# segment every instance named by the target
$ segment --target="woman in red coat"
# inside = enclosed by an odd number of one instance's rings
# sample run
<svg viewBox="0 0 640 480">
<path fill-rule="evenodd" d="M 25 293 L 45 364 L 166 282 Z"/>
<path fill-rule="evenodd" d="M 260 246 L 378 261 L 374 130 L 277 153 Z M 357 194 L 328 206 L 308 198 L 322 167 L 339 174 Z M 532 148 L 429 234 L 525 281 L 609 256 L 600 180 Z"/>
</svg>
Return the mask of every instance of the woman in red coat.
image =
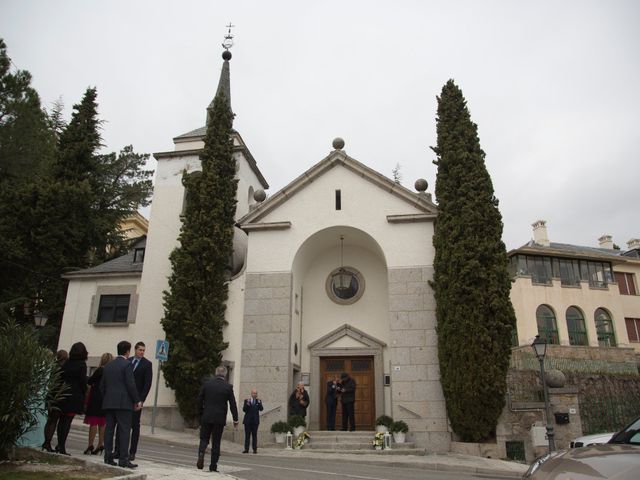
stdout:
<svg viewBox="0 0 640 480">
<path fill-rule="evenodd" d="M 89 431 L 88 446 L 83 454 L 101 454 L 104 449 L 104 436 L 106 421 L 105 414 L 102 408 L 103 397 L 99 387 L 103 372 L 104 366 L 113 359 L 112 353 L 104 353 L 101 357 L 99 366 L 90 377 L 88 381 L 90 388 L 87 398 L 87 406 L 85 414 L 84 423 L 90 426 Z M 94 449 L 93 445 L 96 435 L 98 432 L 98 446 Z"/>
</svg>

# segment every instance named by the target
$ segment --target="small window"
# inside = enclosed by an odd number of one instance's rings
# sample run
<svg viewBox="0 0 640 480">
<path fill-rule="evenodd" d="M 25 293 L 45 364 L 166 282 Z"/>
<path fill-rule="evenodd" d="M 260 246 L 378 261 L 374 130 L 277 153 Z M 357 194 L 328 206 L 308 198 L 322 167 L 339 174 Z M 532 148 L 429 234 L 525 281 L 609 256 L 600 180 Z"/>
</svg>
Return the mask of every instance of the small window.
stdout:
<svg viewBox="0 0 640 480">
<path fill-rule="evenodd" d="M 341 210 L 341 190 L 337 189 L 339 190 L 335 190 L 335 209 L 337 210 Z"/>
<path fill-rule="evenodd" d="M 559 344 L 558 332 L 555 314 L 549 306 L 545 305 L 540 305 L 536 311 L 536 317 L 538 330 L 538 334 L 547 341 L 548 344 Z"/>
<path fill-rule="evenodd" d="M 608 312 L 602 308 L 598 308 L 595 312 L 595 323 L 598 339 L 599 346 L 604 347 L 615 347 L 616 343 L 612 320 Z"/>
<path fill-rule="evenodd" d="M 625 322 L 629 340 L 629 342 L 638 343 L 640 342 L 640 318 L 625 318 Z"/>
<path fill-rule="evenodd" d="M 126 323 L 128 318 L 130 295 L 103 295 L 100 297 L 100 301 L 97 319 L 97 323 Z"/>
<path fill-rule="evenodd" d="M 567 309 L 566 316 L 567 327 L 569 336 L 570 345 L 588 345 L 585 320 L 581 311 L 577 308 L 572 306 Z"/>
<path fill-rule="evenodd" d="M 137 248 L 135 249 L 134 250 L 134 256 L 133 263 L 143 263 L 144 261 L 145 248 Z"/>
</svg>

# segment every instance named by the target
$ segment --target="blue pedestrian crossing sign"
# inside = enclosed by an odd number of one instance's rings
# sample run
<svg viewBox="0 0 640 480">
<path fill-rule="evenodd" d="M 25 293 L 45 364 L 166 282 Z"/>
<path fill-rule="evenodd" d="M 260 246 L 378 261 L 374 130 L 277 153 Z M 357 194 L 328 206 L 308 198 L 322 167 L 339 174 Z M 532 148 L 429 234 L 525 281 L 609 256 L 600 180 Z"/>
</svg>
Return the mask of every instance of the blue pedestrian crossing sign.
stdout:
<svg viewBox="0 0 640 480">
<path fill-rule="evenodd" d="M 156 349 L 156 353 L 155 358 L 160 361 L 167 361 L 168 359 L 169 346 L 169 342 L 165 340 L 157 340 Z"/>
</svg>

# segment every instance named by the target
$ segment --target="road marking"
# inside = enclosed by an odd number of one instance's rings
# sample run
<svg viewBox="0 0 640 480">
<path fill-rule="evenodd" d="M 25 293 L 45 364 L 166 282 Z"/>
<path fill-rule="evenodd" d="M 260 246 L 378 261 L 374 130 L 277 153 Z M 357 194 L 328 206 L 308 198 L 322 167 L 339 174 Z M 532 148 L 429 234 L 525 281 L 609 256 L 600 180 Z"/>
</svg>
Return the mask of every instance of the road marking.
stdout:
<svg viewBox="0 0 640 480">
<path fill-rule="evenodd" d="M 284 467 L 265 464 L 249 463 L 234 461 L 224 463 L 236 463 L 242 465 L 246 465 L 252 467 L 257 467 L 270 468 L 274 469 L 308 473 L 315 474 L 320 474 L 328 476 L 339 476 L 343 478 L 349 478 L 369 480 L 385 480 L 389 477 L 376 477 L 360 475 L 349 474 L 342 472 L 328 472 L 324 470 L 315 470 L 298 468 Z"/>
</svg>

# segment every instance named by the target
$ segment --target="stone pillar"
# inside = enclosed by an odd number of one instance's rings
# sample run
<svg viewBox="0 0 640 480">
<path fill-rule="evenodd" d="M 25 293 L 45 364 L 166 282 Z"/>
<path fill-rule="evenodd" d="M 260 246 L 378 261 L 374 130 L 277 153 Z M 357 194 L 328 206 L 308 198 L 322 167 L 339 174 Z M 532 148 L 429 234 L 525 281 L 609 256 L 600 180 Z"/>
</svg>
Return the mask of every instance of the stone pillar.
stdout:
<svg viewBox="0 0 640 480">
<path fill-rule="evenodd" d="M 449 431 L 444 398 L 440 381 L 437 348 L 435 305 L 434 292 L 427 282 L 433 278 L 433 267 L 416 267 L 412 268 L 388 269 L 389 295 L 390 359 L 392 415 L 395 420 L 404 420 L 409 426 L 411 439 L 419 446 L 426 448 L 428 452 L 444 453 L 450 450 L 451 435 Z"/>
<path fill-rule="evenodd" d="M 291 333 L 291 273 L 246 274 L 241 363 L 239 398 L 245 397 L 252 388 L 257 388 L 264 405 L 263 417 L 261 421 L 260 430 L 269 431 L 273 422 L 287 419 L 287 405 L 292 373 L 290 366 Z"/>
</svg>

